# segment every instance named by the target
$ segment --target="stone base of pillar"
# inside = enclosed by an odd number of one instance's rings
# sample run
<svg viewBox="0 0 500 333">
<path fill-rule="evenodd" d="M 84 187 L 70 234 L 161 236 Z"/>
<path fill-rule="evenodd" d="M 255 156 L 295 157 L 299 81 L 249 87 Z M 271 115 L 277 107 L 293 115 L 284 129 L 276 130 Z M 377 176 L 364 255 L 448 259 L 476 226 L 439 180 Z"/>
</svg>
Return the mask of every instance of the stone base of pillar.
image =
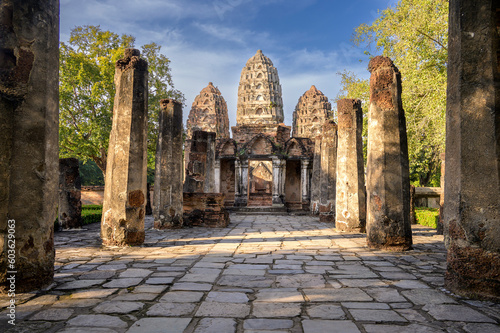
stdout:
<svg viewBox="0 0 500 333">
<path fill-rule="evenodd" d="M 448 249 L 447 264 L 447 271 L 445 275 L 445 287 L 453 292 L 467 297 L 493 301 L 499 303 L 500 299 L 500 263 L 500 255 L 480 248 L 466 247 L 460 247 L 453 245 Z"/>
<path fill-rule="evenodd" d="M 335 206 L 335 202 L 328 202 L 325 204 L 320 203 L 319 206 L 319 212 L 320 222 L 324 222 L 333 223 L 335 222 L 335 215 L 334 211 Z"/>
<path fill-rule="evenodd" d="M 154 225 L 154 229 L 162 230 L 169 229 L 179 229 L 183 227 L 183 217 L 178 215 L 170 216 L 158 215 L 160 216 L 155 216 Z"/>
</svg>

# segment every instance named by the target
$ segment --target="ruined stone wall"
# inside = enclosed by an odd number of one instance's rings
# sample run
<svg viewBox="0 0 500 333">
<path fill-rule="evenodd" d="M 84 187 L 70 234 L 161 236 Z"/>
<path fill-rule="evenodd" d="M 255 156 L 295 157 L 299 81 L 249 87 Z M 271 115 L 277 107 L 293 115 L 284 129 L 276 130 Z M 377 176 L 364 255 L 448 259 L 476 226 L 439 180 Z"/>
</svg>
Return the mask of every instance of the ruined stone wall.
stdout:
<svg viewBox="0 0 500 333">
<path fill-rule="evenodd" d="M 224 194 L 220 193 L 183 193 L 183 218 L 185 226 L 216 227 L 227 227 L 230 222 L 229 213 L 224 207 Z"/>
<path fill-rule="evenodd" d="M 405 117 L 401 97 L 401 76 L 399 71 L 388 57 L 377 56 L 370 61 L 369 68 L 371 73 L 370 84 L 370 104 L 368 126 L 368 147 L 366 188 L 367 192 L 367 242 L 369 247 L 398 251 L 411 249 L 412 235 L 410 220 L 410 199 L 409 166 L 406 127 Z"/>
<path fill-rule="evenodd" d="M 148 65 L 146 61 L 140 58 L 139 50 L 126 48 L 124 58 L 116 61 L 115 74 L 115 82 L 116 90 L 113 113 L 113 120 L 108 149 L 101 232 L 101 237 L 104 245 L 115 246 L 138 245 L 142 244 L 145 238 L 144 223 L 147 189 L 146 173 L 147 169 L 147 127 L 148 105 Z"/>
<path fill-rule="evenodd" d="M 261 134 L 265 135 L 271 138 L 275 144 L 284 148 L 286 143 L 290 138 L 290 133 L 291 127 L 280 124 L 279 125 L 267 124 L 256 125 L 254 124 L 245 125 L 232 127 L 233 139 L 235 140 L 239 147 L 243 147 L 258 135 Z"/>
<path fill-rule="evenodd" d="M 293 137 L 310 138 L 312 139 L 321 134 L 321 129 L 324 122 L 331 117 L 331 104 L 326 96 L 313 85 L 311 88 L 300 97 L 293 113 Z"/>
<path fill-rule="evenodd" d="M 185 151 L 185 173 L 186 171 L 183 189 L 184 192 L 195 193 L 207 193 L 214 192 L 214 185 L 215 181 L 214 176 L 215 148 L 215 140 L 216 134 L 212 132 L 195 131 L 191 140 L 186 141 L 186 145 L 189 145 L 189 149 Z"/>
<path fill-rule="evenodd" d="M 283 123 L 284 119 L 283 110 L 282 93 L 277 70 L 273 65 L 272 61 L 268 57 L 264 56 L 261 50 L 258 50 L 256 54 L 248 60 L 245 66 L 242 70 L 238 91 L 237 114 L 237 125 L 260 124 L 276 124 Z"/>
<path fill-rule="evenodd" d="M 199 95 L 196 96 L 187 120 L 187 138 L 191 139 L 194 131 L 203 131 L 216 133 L 216 138 L 229 138 L 229 122 L 227 106 L 226 102 L 217 87 L 214 87 L 212 82 L 209 82 L 208 86 L 202 89 Z"/>
<path fill-rule="evenodd" d="M 451 0 L 449 22 L 449 51 L 447 109 L 445 195 L 444 200 L 444 226 L 445 244 L 448 250 L 447 267 L 445 278 L 445 287 L 454 292 L 462 295 L 500 301 L 500 90 L 500 35 L 500 5 L 498 1 L 488 0 L 465 1 L 461 0 Z"/>
<path fill-rule="evenodd" d="M 318 135 L 315 139 L 313 159 L 312 172 L 311 183 L 310 206 L 311 214 L 315 215 L 319 214 L 320 184 L 321 170 L 321 143 L 322 137 Z"/>
<path fill-rule="evenodd" d="M 15 275 L 16 293 L 36 290 L 49 285 L 53 281 L 54 255 L 53 227 L 56 216 L 58 178 L 58 120 L 59 0 L 40 1 L 28 0 L 19 1 L 3 0 L 0 4 L 0 140 L 0 196 L 2 202 L 0 206 L 0 268 L 0 292 L 9 291 L 10 285 L 7 276 L 8 258 L 15 257 L 15 262 L 8 270 L 17 271 Z M 15 244 L 7 241 L 9 230 L 15 231 Z"/>
</svg>

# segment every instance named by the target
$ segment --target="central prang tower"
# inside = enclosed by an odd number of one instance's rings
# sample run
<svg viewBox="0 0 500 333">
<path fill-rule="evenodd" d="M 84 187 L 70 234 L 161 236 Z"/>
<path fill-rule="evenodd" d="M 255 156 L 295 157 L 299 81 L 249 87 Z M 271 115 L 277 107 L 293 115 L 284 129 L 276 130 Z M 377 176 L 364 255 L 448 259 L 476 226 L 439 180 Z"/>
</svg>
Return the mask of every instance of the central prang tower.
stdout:
<svg viewBox="0 0 500 333">
<path fill-rule="evenodd" d="M 256 54 L 248 60 L 245 66 L 242 70 L 238 91 L 237 114 L 237 125 L 260 124 L 278 124 L 283 123 L 284 119 L 283 110 L 282 93 L 277 70 L 270 59 L 263 54 L 259 49 Z"/>
</svg>

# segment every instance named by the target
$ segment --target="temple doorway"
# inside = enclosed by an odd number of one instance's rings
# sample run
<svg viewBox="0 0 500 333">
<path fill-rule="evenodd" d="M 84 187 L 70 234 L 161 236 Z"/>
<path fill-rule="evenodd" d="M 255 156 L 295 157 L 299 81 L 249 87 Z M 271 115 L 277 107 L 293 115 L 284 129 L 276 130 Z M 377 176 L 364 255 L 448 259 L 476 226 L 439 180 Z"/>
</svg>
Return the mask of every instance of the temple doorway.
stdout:
<svg viewBox="0 0 500 333">
<path fill-rule="evenodd" d="M 225 207 L 231 207 L 234 205 L 235 195 L 235 159 L 220 159 L 220 191 L 225 194 Z"/>
<path fill-rule="evenodd" d="M 289 210 L 302 210 L 301 180 L 301 160 L 287 160 L 286 165 L 285 193 L 285 204 Z"/>
<path fill-rule="evenodd" d="M 272 206 L 272 188 L 273 184 L 272 167 L 272 160 L 249 160 L 248 199 L 248 206 Z"/>
</svg>

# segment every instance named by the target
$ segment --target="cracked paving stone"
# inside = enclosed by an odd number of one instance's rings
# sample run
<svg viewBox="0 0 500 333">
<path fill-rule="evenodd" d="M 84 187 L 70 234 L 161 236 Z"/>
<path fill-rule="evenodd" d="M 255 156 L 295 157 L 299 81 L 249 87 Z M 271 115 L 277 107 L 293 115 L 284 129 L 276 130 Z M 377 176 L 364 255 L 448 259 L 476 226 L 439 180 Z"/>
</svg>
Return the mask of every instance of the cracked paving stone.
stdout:
<svg viewBox="0 0 500 333">
<path fill-rule="evenodd" d="M 459 321 L 470 322 L 496 323 L 496 321 L 468 307 L 461 305 L 454 305 L 434 304 L 423 306 L 423 310 L 426 311 L 433 317 L 437 320 Z"/>
<path fill-rule="evenodd" d="M 346 315 L 340 306 L 331 304 L 321 304 L 317 305 L 309 305 L 306 311 L 310 318 L 334 319 L 346 319 Z"/>
<path fill-rule="evenodd" d="M 79 315 L 71 319 L 66 323 L 70 326 L 89 327 L 97 327 L 118 328 L 127 328 L 128 326 L 126 322 L 117 317 L 108 315 L 103 315 L 100 314 L 96 315 Z"/>
<path fill-rule="evenodd" d="M 243 324 L 244 330 L 267 330 L 288 329 L 293 327 L 293 321 L 288 319 L 246 319 Z"/>
<path fill-rule="evenodd" d="M 222 317 L 239 318 L 243 318 L 249 315 L 250 311 L 250 305 L 246 304 L 236 303 L 230 303 L 208 302 L 203 302 L 196 313 L 196 317 Z"/>
<path fill-rule="evenodd" d="M 120 278 L 118 279 L 114 279 L 109 282 L 104 284 L 103 287 L 108 288 L 127 288 L 129 287 L 138 285 L 142 280 L 142 278 Z"/>
<path fill-rule="evenodd" d="M 29 319 L 30 320 L 52 321 L 55 321 L 66 320 L 72 315 L 74 311 L 71 309 L 66 309 L 62 308 L 60 309 L 50 309 L 44 310 L 39 312 Z"/>
<path fill-rule="evenodd" d="M 162 317 L 179 316 L 189 315 L 193 312 L 196 307 L 196 303 L 168 303 L 162 302 L 153 305 L 147 312 L 147 316 L 158 316 Z"/>
<path fill-rule="evenodd" d="M 236 330 L 236 322 L 234 319 L 224 318 L 202 318 L 195 329 L 194 333 L 234 333 Z"/>
<path fill-rule="evenodd" d="M 153 271 L 146 269 L 134 268 L 130 268 L 121 273 L 119 275 L 120 278 L 144 278 L 150 275 Z"/>
<path fill-rule="evenodd" d="M 281 317 L 295 317 L 301 314 L 301 305 L 296 303 L 276 303 L 254 302 L 252 309 L 252 315 L 256 317 L 264 317 L 268 318 Z"/>
<path fill-rule="evenodd" d="M 300 302 L 304 302 L 304 298 L 300 292 L 295 289 L 291 288 L 284 288 L 280 289 L 260 289 L 256 295 L 256 300 L 253 302 L 275 302 L 279 303 Z"/>
<path fill-rule="evenodd" d="M 91 289 L 93 290 L 79 291 L 73 292 L 70 296 L 70 297 L 75 299 L 86 298 L 96 298 L 101 299 L 109 296 L 118 290 L 119 289 Z"/>
<path fill-rule="evenodd" d="M 97 279 L 99 280 L 78 280 L 70 282 L 64 283 L 64 284 L 57 287 L 54 289 L 63 290 L 80 289 L 84 289 L 104 283 L 107 280 L 101 279 Z"/>
<path fill-rule="evenodd" d="M 457 303 L 453 298 L 449 297 L 442 293 L 438 291 L 431 289 L 416 289 L 412 290 L 405 290 L 400 293 L 407 298 L 412 302 L 419 305 L 434 304 L 444 304 L 448 303 L 455 304 Z"/>
<path fill-rule="evenodd" d="M 384 310 L 354 309 L 350 309 L 348 310 L 356 321 L 362 321 L 385 322 L 406 322 L 407 320 L 399 315 L 398 313 L 392 310 Z"/>
<path fill-rule="evenodd" d="M 183 303 L 190 303 L 199 302 L 205 294 L 202 292 L 180 291 L 170 291 L 172 292 L 168 292 L 158 301 L 162 302 Z"/>
<path fill-rule="evenodd" d="M 344 320 L 303 320 L 302 325 L 304 333 L 317 333 L 321 332 L 336 333 L 360 333 L 359 329 L 356 326 L 352 321 Z"/>
<path fill-rule="evenodd" d="M 444 331 L 440 328 L 435 328 L 425 325 L 411 324 L 407 326 L 395 325 L 379 325 L 381 324 L 375 325 L 372 324 L 368 325 L 363 325 L 367 333 L 441 333 Z"/>
<path fill-rule="evenodd" d="M 331 289 L 326 288 L 324 289 L 304 289 L 304 292 L 307 298 L 312 302 L 339 302 L 372 301 L 371 297 L 359 288 L 353 288 Z"/>
<path fill-rule="evenodd" d="M 179 333 L 184 331 L 190 323 L 191 318 L 144 318 L 135 322 L 126 333 Z"/>
<path fill-rule="evenodd" d="M 115 301 L 107 301 L 101 303 L 93 309 L 94 312 L 99 313 L 105 313 L 109 314 L 112 313 L 117 313 L 124 314 L 136 311 L 142 309 L 144 306 L 144 304 L 139 302 Z"/>
<path fill-rule="evenodd" d="M 206 301 L 218 302 L 227 303 L 247 303 L 249 300 L 246 294 L 245 293 L 235 292 L 227 292 L 211 291 L 207 296 Z"/>
</svg>

